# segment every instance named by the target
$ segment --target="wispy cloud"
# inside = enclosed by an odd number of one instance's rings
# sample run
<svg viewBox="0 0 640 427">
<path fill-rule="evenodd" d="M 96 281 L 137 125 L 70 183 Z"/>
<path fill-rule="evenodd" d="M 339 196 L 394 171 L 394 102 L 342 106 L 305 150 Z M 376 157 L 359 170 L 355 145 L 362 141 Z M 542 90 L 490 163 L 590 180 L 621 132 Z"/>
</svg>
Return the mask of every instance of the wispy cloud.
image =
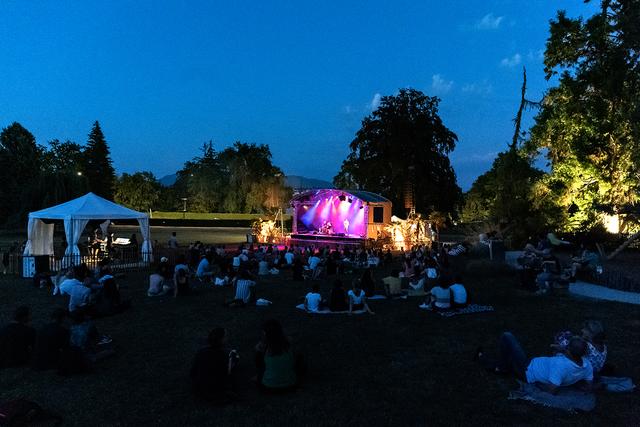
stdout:
<svg viewBox="0 0 640 427">
<path fill-rule="evenodd" d="M 491 84 L 486 80 L 482 80 L 484 81 L 465 84 L 461 89 L 463 93 L 475 94 L 480 95 L 488 95 L 493 92 L 493 88 Z"/>
<path fill-rule="evenodd" d="M 503 58 L 499 64 L 503 67 L 507 67 L 511 68 L 516 66 L 520 64 L 522 62 L 522 58 L 520 54 L 516 53 L 511 57 Z"/>
<path fill-rule="evenodd" d="M 445 94 L 449 92 L 453 86 L 453 81 L 445 80 L 440 74 L 436 74 L 432 76 L 432 83 L 431 87 L 434 92 L 438 94 Z"/>
<path fill-rule="evenodd" d="M 527 55 L 527 59 L 530 61 L 542 61 L 544 58 L 544 49 L 540 49 L 535 51 L 530 49 Z"/>
<path fill-rule="evenodd" d="M 479 20 L 474 26 L 475 29 L 480 30 L 495 30 L 499 28 L 504 19 L 504 16 L 496 16 L 492 13 L 488 13 Z"/>
<path fill-rule="evenodd" d="M 456 163 L 465 163 L 463 164 L 472 163 L 484 163 L 493 161 L 497 156 L 499 152 L 495 152 L 478 153 L 457 158 L 456 159 Z"/>
<path fill-rule="evenodd" d="M 373 97 L 370 102 L 369 101 L 368 108 L 371 110 L 375 110 L 379 107 L 381 100 L 381 94 L 379 93 L 375 93 Z"/>
</svg>

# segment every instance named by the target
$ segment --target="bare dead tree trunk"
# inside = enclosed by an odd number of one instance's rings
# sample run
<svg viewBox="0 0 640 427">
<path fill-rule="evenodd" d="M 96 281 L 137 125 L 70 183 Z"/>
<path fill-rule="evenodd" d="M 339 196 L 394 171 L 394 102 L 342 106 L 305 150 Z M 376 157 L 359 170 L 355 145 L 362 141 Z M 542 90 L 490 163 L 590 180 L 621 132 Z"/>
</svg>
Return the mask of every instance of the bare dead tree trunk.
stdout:
<svg viewBox="0 0 640 427">
<path fill-rule="evenodd" d="M 624 242 L 613 252 L 606 258 L 609 261 L 613 259 L 622 252 L 632 243 L 639 238 L 640 238 L 640 232 L 637 232 L 632 235 Z"/>
<path fill-rule="evenodd" d="M 515 129 L 512 142 L 510 145 L 510 149 L 514 150 L 517 148 L 520 135 L 521 122 L 523 111 L 527 103 L 526 98 L 525 100 L 527 78 L 526 73 L 526 69 L 527 68 L 523 67 L 523 82 L 521 92 L 521 100 L 517 114 L 514 120 L 515 124 Z"/>
</svg>

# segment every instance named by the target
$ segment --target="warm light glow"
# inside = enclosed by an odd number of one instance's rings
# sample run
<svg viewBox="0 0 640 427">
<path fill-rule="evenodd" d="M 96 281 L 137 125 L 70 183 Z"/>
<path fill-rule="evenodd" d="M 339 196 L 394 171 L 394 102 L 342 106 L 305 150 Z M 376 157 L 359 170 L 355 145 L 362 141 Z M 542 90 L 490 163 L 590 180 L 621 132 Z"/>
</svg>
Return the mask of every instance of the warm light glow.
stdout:
<svg viewBox="0 0 640 427">
<path fill-rule="evenodd" d="M 605 214 L 603 218 L 604 225 L 606 230 L 610 233 L 615 234 L 619 234 L 620 230 L 620 226 L 619 217 L 618 215 L 607 215 Z"/>
</svg>

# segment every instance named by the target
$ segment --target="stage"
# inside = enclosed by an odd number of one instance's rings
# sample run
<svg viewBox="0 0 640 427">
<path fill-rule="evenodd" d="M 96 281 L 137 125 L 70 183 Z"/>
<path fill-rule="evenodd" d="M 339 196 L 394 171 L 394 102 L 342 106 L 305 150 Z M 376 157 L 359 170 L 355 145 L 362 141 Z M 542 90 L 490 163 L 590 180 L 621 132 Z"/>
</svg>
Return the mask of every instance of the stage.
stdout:
<svg viewBox="0 0 640 427">
<path fill-rule="evenodd" d="M 290 245 L 300 246 L 313 245 L 333 248 L 349 246 L 350 247 L 359 247 L 364 246 L 366 240 L 364 237 L 355 235 L 334 234 L 310 233 L 298 234 L 292 234 L 289 239 Z"/>
</svg>

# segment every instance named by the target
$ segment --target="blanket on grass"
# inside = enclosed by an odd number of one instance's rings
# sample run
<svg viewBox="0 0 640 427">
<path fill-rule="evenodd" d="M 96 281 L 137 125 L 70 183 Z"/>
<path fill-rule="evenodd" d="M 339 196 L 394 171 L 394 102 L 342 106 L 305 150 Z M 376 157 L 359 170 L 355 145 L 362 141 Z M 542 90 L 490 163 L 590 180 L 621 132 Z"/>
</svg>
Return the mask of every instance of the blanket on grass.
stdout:
<svg viewBox="0 0 640 427">
<path fill-rule="evenodd" d="M 367 297 L 368 300 L 388 300 L 389 298 L 385 295 L 374 295 L 370 297 Z M 395 296 L 391 298 L 393 300 L 404 299 L 402 300 L 407 299 L 407 295 L 398 295 L 400 296 Z"/>
<path fill-rule="evenodd" d="M 509 400 L 526 400 L 544 406 L 559 409 L 571 412 L 581 411 L 588 412 L 594 409 L 596 404 L 596 396 L 592 393 L 585 392 L 569 387 L 560 388 L 556 394 L 552 394 L 542 390 L 533 384 L 519 382 L 520 386 L 519 390 L 511 391 L 508 397 Z"/>
<path fill-rule="evenodd" d="M 347 314 L 350 312 L 346 311 L 342 311 L 334 312 L 336 311 L 331 311 L 327 308 L 323 308 L 322 310 L 316 311 L 310 311 L 307 313 L 316 314 Z M 304 305 L 305 304 L 300 304 L 296 306 L 296 309 L 303 311 L 306 311 Z M 365 310 L 355 310 L 351 312 L 353 313 L 351 314 L 362 314 L 366 312 Z"/>
<path fill-rule="evenodd" d="M 457 309 L 453 309 L 445 311 L 437 311 L 433 310 L 431 306 L 423 303 L 418 308 L 429 311 L 433 311 L 444 317 L 452 317 L 457 315 L 466 314 L 470 314 L 484 312 L 493 312 L 494 310 L 493 306 L 486 306 L 474 304 L 469 305 L 466 307 Z"/>
</svg>

